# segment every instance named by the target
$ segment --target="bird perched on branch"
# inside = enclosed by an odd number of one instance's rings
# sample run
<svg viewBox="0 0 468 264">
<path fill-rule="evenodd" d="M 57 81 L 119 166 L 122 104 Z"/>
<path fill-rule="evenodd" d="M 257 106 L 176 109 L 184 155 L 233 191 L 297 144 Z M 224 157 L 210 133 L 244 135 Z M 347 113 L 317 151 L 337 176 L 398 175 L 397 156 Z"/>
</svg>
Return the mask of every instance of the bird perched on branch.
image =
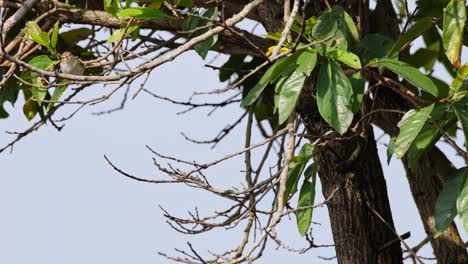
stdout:
<svg viewBox="0 0 468 264">
<path fill-rule="evenodd" d="M 68 52 L 64 52 L 61 56 L 60 68 L 62 72 L 66 74 L 79 75 L 83 75 L 85 70 L 83 63 L 82 63 L 78 57 L 67 51 Z"/>
</svg>

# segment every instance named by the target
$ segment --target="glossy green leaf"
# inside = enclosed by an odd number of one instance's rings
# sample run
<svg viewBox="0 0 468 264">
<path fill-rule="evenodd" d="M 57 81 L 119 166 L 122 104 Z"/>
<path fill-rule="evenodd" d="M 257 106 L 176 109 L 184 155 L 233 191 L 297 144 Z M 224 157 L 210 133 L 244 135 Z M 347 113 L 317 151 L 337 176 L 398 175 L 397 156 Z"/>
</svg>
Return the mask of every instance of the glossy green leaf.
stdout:
<svg viewBox="0 0 468 264">
<path fill-rule="evenodd" d="M 279 95 L 278 109 L 279 117 L 279 125 L 285 122 L 294 110 L 305 81 L 307 77 L 303 72 L 299 71 L 295 71 L 282 83 L 281 88 Z"/>
<path fill-rule="evenodd" d="M 378 61 L 378 65 L 383 67 L 401 76 L 410 83 L 420 89 L 436 97 L 437 97 L 439 93 L 437 86 L 433 83 L 431 79 L 417 69 L 401 61 L 394 59 L 383 58 Z"/>
<path fill-rule="evenodd" d="M 206 40 L 199 43 L 194 46 L 195 51 L 199 54 L 202 59 L 205 59 L 208 53 L 209 49 L 215 45 L 218 39 L 218 35 L 217 34 L 212 36 Z M 215 20 L 217 18 L 218 14 L 218 8 L 216 7 L 215 7 L 207 9 L 203 14 L 203 17 L 206 17 L 211 19 L 211 20 Z M 209 22 L 209 20 L 205 20 L 201 19 L 198 24 L 197 27 L 206 25 L 211 22 Z M 197 33 L 197 34 L 201 35 L 208 31 L 210 29 L 204 29 Z"/>
<path fill-rule="evenodd" d="M 161 19 L 166 18 L 169 16 L 163 12 L 163 11 L 146 7 L 130 7 L 132 8 L 128 8 L 124 9 L 117 13 L 117 16 L 121 18 L 127 18 L 132 17 L 140 20 L 157 19 Z"/>
<path fill-rule="evenodd" d="M 45 70 L 49 70 L 53 69 L 55 65 L 56 65 L 61 61 L 56 60 L 52 60 L 46 55 L 40 55 L 31 59 L 28 63 L 33 66 L 37 68 Z"/>
<path fill-rule="evenodd" d="M 459 100 L 454 103 L 453 102 L 453 107 L 458 119 L 461 124 L 463 132 L 464 132 L 465 140 L 468 140 L 468 96 L 465 96 Z M 466 144 L 467 150 L 468 152 L 468 144 Z"/>
<path fill-rule="evenodd" d="M 297 191 L 297 187 L 300 177 L 304 171 L 306 165 L 312 156 L 312 154 L 314 147 L 312 144 L 305 144 L 300 150 L 298 155 L 293 157 L 290 162 L 288 166 L 288 173 L 286 187 L 284 197 L 284 203 L 286 203 L 289 198 L 294 195 Z"/>
<path fill-rule="evenodd" d="M 352 121 L 353 117 L 352 106 L 351 104 L 353 89 L 349 80 L 345 75 L 339 65 L 335 61 L 331 61 L 325 64 L 320 67 L 317 85 L 317 101 L 319 112 L 326 122 L 342 135 L 346 132 Z"/>
<path fill-rule="evenodd" d="M 317 59 L 317 54 L 315 50 L 309 49 L 307 49 L 302 52 L 300 52 L 295 63 L 298 65 L 296 69 L 296 72 L 300 72 L 306 74 L 304 75 L 309 76 L 314 68 L 315 68 Z"/>
<path fill-rule="evenodd" d="M 107 43 L 111 43 L 119 40 L 123 38 L 124 38 L 124 36 L 125 30 L 123 29 L 119 29 L 115 31 L 106 41 Z"/>
<path fill-rule="evenodd" d="M 332 10 L 328 9 L 320 15 L 317 19 L 317 23 L 315 25 L 312 30 L 312 37 L 317 40 L 320 39 L 324 39 L 333 36 L 336 32 L 338 28 L 338 22 L 332 13 Z"/>
<path fill-rule="evenodd" d="M 465 178 L 465 183 L 457 199 L 457 212 L 460 218 L 464 230 L 468 232 L 468 182 Z M 467 176 L 468 178 L 468 173 Z"/>
<path fill-rule="evenodd" d="M 347 28 L 348 36 L 352 42 L 358 42 L 359 40 L 359 34 L 354 22 L 350 15 L 345 11 L 344 12 L 344 23 L 345 23 Z"/>
<path fill-rule="evenodd" d="M 423 127 L 430 115 L 434 107 L 434 103 L 428 106 L 417 110 L 412 109 L 406 113 L 398 124 L 400 131 L 398 136 L 395 141 L 395 146 L 394 151 L 397 158 L 400 159 L 403 157 Z"/>
<path fill-rule="evenodd" d="M 216 43 L 218 39 L 218 35 L 216 34 L 207 39 L 207 40 L 201 42 L 195 45 L 194 47 L 196 51 L 200 56 L 203 59 L 205 59 L 211 47 L 213 47 Z"/>
<path fill-rule="evenodd" d="M 347 65 L 352 68 L 359 69 L 361 69 L 361 63 L 359 57 L 353 53 L 348 51 L 344 50 L 335 49 L 327 53 L 327 56 L 332 59 L 337 60 Z"/>
<path fill-rule="evenodd" d="M 415 163 L 419 160 L 424 153 L 426 153 L 435 145 L 442 135 L 437 127 L 431 124 L 426 123 L 421 130 L 413 142 L 406 154 L 407 154 L 408 163 L 409 167 L 413 167 Z M 456 123 L 456 118 L 453 112 L 449 112 L 450 106 L 449 104 L 437 104 L 434 108 L 431 114 L 432 119 L 443 129 L 447 129 Z"/>
<path fill-rule="evenodd" d="M 406 45 L 414 40 L 420 36 L 427 30 L 431 27 L 433 26 L 433 21 L 431 17 L 424 17 L 420 19 L 408 30 L 408 31 L 400 37 L 391 50 L 388 52 L 387 57 L 394 58 L 392 57 L 397 57 L 401 49 L 402 48 Z"/>
<path fill-rule="evenodd" d="M 315 147 L 313 144 L 307 143 L 306 142 L 301 148 L 298 154 L 298 156 L 307 161 L 312 158 L 312 157 Z"/>
<path fill-rule="evenodd" d="M 40 101 L 44 99 L 46 97 L 48 90 L 44 88 L 33 87 L 31 90 L 32 92 L 33 98 L 39 100 L 38 104 L 39 103 L 40 105 Z M 43 83 L 34 83 L 37 85 L 41 85 Z"/>
<path fill-rule="evenodd" d="M 26 117 L 29 121 L 33 119 L 37 114 L 39 110 L 40 107 L 39 104 L 31 99 L 27 100 L 23 107 L 23 112 Z"/>
<path fill-rule="evenodd" d="M 455 91 L 461 88 L 468 77 L 468 64 L 464 64 L 464 65 L 457 69 L 457 75 L 452 82 L 450 86 L 451 89 Z"/>
<path fill-rule="evenodd" d="M 457 68 L 460 64 L 460 56 L 463 39 L 464 28 L 466 19 L 466 15 L 465 0 L 451 0 L 447 6 L 444 13 L 443 26 L 443 46 L 445 50 L 447 57 L 452 64 Z"/>
<path fill-rule="evenodd" d="M 106 42 L 108 43 L 112 43 L 113 42 L 118 41 L 123 38 L 124 38 L 124 34 L 126 36 L 134 32 L 134 31 L 139 29 L 139 26 L 135 25 L 128 27 L 127 31 L 123 28 L 117 30 L 108 38 Z"/>
<path fill-rule="evenodd" d="M 50 100 L 51 100 L 47 106 L 47 111 L 50 111 L 53 107 L 55 103 L 54 102 L 59 100 L 63 93 L 64 93 L 68 86 L 67 85 L 64 85 L 56 87 L 54 91 Z"/>
<path fill-rule="evenodd" d="M 51 38 L 51 45 L 54 50 L 56 49 L 57 42 L 58 38 L 59 26 L 59 21 L 57 21 L 54 26 L 54 27 Z"/>
<path fill-rule="evenodd" d="M 465 167 L 458 170 L 452 175 L 449 178 L 445 183 L 440 193 L 436 202 L 434 214 L 435 228 L 435 237 L 436 237 L 443 233 L 444 230 L 451 224 L 457 213 L 457 200 L 465 184 L 466 179 L 468 176 L 468 168 Z M 460 205 L 465 205 L 464 203 L 460 203 Z"/>
<path fill-rule="evenodd" d="M 118 5 L 117 0 L 104 0 L 104 10 L 109 13 L 115 15 L 117 13 L 118 9 Z"/>
<path fill-rule="evenodd" d="M 272 75 L 276 72 L 278 73 L 277 75 L 283 71 L 285 67 L 289 66 L 280 62 L 285 59 L 287 58 L 282 58 L 273 64 L 264 74 L 256 85 L 251 89 L 247 95 L 243 100 L 241 104 L 241 107 L 245 107 L 250 105 L 254 103 L 258 98 L 274 76 Z"/>
<path fill-rule="evenodd" d="M 50 39 L 48 34 L 40 29 L 40 27 L 33 21 L 29 21 L 26 27 L 23 31 L 25 34 L 29 36 L 32 40 L 41 45 L 47 48 L 50 48 Z"/>
<path fill-rule="evenodd" d="M 299 196 L 297 206 L 298 208 L 303 207 L 310 206 L 314 205 L 315 197 L 316 173 L 311 175 L 312 179 L 312 182 L 305 180 L 302 185 Z M 301 236 L 305 235 L 309 229 L 311 223 L 313 212 L 313 208 L 308 208 L 306 209 L 300 210 L 296 212 L 296 218 L 298 230 Z"/>
</svg>

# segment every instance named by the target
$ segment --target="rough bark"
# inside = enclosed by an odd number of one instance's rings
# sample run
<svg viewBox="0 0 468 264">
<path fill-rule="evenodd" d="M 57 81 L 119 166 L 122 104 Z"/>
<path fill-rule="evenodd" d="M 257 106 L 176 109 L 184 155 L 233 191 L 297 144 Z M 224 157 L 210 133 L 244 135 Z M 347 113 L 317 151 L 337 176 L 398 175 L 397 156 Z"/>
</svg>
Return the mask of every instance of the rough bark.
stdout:
<svg viewBox="0 0 468 264">
<path fill-rule="evenodd" d="M 357 137 L 351 140 L 339 141 L 330 141 L 326 147 L 320 149 L 317 160 L 318 164 L 318 172 L 322 185 L 322 191 L 325 197 L 333 196 L 328 205 L 329 213 L 336 250 L 337 258 L 339 263 L 402 263 L 402 254 L 399 242 L 393 232 L 394 228 L 387 193 L 385 181 L 376 149 L 372 128 L 368 127 L 366 139 Z M 322 120 L 312 96 L 313 93 L 313 81 L 305 87 L 297 109 L 303 120 L 309 135 L 320 135 L 328 130 L 329 126 Z M 359 23 L 361 30 L 365 30 L 367 26 L 368 10 L 367 1 L 340 1 L 348 11 Z M 275 17 L 280 21 L 281 15 L 277 14 L 281 7 L 269 5 L 262 14 L 272 13 L 272 15 L 263 17 Z M 269 18 L 264 24 L 268 31 L 275 31 L 279 26 L 271 23 Z M 316 0 L 311 3 L 317 13 L 323 10 L 323 6 L 318 6 Z M 357 154 L 352 164 L 348 160 L 353 154 Z M 396 241 L 385 248 L 380 248 L 391 241 Z M 382 216 L 386 223 L 380 220 L 376 214 Z"/>
<path fill-rule="evenodd" d="M 377 152 L 372 127 L 368 127 L 367 140 L 359 137 L 348 140 L 330 141 L 325 147 L 320 149 L 317 159 L 318 165 L 318 172 L 322 185 L 322 190 L 324 197 L 329 197 L 337 187 L 338 189 L 328 204 L 329 213 L 335 245 L 338 263 L 402 263 L 402 254 L 399 241 L 397 240 L 389 246 L 381 249 L 382 246 L 397 238 L 393 232 L 394 227 L 388 199 L 386 185 Z M 298 108 L 307 129 L 312 136 L 325 132 L 329 128 L 321 119 L 308 90 L 306 90 Z M 348 162 L 357 149 L 357 157 L 351 164 Z M 387 223 L 378 218 L 377 212 Z"/>
</svg>

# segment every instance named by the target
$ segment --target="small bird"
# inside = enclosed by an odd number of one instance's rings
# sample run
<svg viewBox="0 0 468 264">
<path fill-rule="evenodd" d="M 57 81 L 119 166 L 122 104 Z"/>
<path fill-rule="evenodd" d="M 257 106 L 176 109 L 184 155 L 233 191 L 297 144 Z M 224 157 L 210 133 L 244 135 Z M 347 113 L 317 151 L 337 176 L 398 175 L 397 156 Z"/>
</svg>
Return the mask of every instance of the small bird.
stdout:
<svg viewBox="0 0 468 264">
<path fill-rule="evenodd" d="M 61 56 L 60 68 L 62 72 L 66 74 L 79 75 L 83 75 L 85 70 L 83 63 L 81 62 L 79 58 L 74 55 L 70 52 L 66 51 L 68 52 L 64 52 Z"/>
</svg>

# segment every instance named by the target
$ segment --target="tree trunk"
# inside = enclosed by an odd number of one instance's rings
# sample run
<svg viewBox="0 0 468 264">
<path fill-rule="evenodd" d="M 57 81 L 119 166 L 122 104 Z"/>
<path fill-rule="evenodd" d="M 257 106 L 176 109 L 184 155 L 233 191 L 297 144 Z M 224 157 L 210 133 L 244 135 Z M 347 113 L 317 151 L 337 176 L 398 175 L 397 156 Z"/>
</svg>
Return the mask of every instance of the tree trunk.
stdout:
<svg viewBox="0 0 468 264">
<path fill-rule="evenodd" d="M 436 257 L 439 263 L 464 263 L 468 261 L 468 255 L 464 244 L 458 232 L 456 225 L 452 223 L 446 231 L 438 238 L 434 239 L 435 230 L 434 221 L 434 210 L 436 201 L 444 183 L 450 174 L 454 172 L 455 168 L 440 150 L 435 146 L 431 151 L 422 156 L 414 168 L 410 169 L 406 158 L 402 159 L 411 191 L 426 232 L 428 236 Z M 399 31 L 397 18 L 390 0 L 379 0 L 371 21 L 371 32 L 383 34 L 395 39 L 399 37 Z M 378 92 L 378 96 L 375 96 L 376 104 L 376 108 L 387 109 L 396 109 L 404 111 L 411 109 L 411 105 L 399 95 L 384 87 L 380 87 Z M 398 136 L 399 131 L 397 124 L 402 116 L 390 113 L 382 113 L 376 115 L 373 121 L 387 133 L 392 137 Z"/>
</svg>

